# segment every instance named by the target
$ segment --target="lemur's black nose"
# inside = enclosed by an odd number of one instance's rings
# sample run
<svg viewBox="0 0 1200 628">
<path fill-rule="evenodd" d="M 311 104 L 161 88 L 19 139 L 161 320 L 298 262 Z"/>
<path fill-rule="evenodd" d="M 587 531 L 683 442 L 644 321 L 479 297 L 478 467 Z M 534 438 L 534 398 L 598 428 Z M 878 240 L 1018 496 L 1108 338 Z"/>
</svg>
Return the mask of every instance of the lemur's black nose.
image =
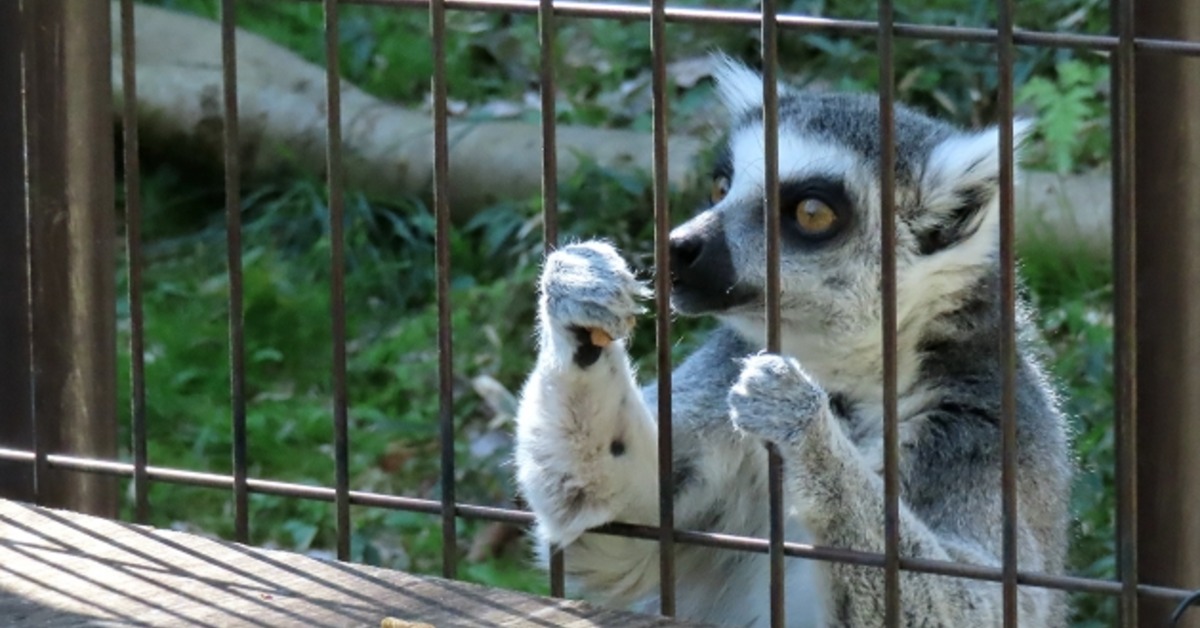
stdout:
<svg viewBox="0 0 1200 628">
<path fill-rule="evenodd" d="M 703 250 L 704 242 L 701 237 L 686 237 L 679 238 L 671 238 L 670 243 L 670 263 L 674 276 L 694 265 Z"/>
<path fill-rule="evenodd" d="M 710 209 L 672 231 L 669 243 L 672 306 L 677 313 L 692 314 L 722 311 L 748 302 L 756 296 L 752 289 L 739 287 L 729 244 L 723 226 L 720 214 Z"/>
<path fill-rule="evenodd" d="M 670 235 L 669 246 L 671 280 L 674 287 L 678 288 L 685 285 L 697 286 L 724 279 L 721 274 L 731 274 L 731 268 L 727 270 L 718 267 L 729 265 L 719 214 L 709 211 L 701 214 L 674 229 Z M 726 258 L 722 264 L 722 257 Z"/>
</svg>

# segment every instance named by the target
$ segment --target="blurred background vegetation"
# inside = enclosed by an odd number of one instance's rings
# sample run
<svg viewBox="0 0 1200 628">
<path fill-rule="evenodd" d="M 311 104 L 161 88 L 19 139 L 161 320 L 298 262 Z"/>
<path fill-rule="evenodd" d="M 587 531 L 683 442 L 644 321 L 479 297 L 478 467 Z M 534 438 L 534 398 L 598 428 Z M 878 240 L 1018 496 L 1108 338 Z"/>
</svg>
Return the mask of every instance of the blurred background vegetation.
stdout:
<svg viewBox="0 0 1200 628">
<path fill-rule="evenodd" d="M 437 365 L 432 216 L 418 197 L 370 198 L 351 189 L 347 197 L 347 294 L 352 488 L 437 498 Z M 324 180 L 300 178 L 243 189 L 245 323 L 250 474 L 255 477 L 323 485 L 333 484 L 328 215 Z M 231 449 L 223 192 L 221 180 L 164 163 L 144 163 L 146 363 L 150 464 L 227 473 Z M 518 198 L 487 208 L 451 235 L 457 477 L 460 502 L 511 506 L 515 497 L 507 465 L 512 399 L 533 359 L 534 282 L 541 253 L 540 198 Z M 1039 308 L 1050 359 L 1073 423 L 1080 470 L 1073 502 L 1076 518 L 1071 570 L 1085 576 L 1114 576 L 1111 277 L 1107 260 L 1046 243 L 1021 243 L 1027 293 Z M 1038 119 L 1026 166 L 1066 174 L 1104 165 L 1109 152 L 1107 59 L 1094 53 L 1021 47 L 1016 68 L 1018 109 Z M 561 18 L 556 51 L 559 123 L 650 129 L 648 25 Z M 447 63 L 452 112 L 465 118 L 521 118 L 537 124 L 537 24 L 534 16 L 450 12 Z M 344 79 L 383 99 L 426 108 L 432 64 L 426 11 L 346 5 L 341 12 L 341 68 Z M 984 45 L 897 41 L 897 93 L 904 102 L 965 126 L 995 122 L 996 78 L 994 50 Z M 649 269 L 653 234 L 649 177 L 585 166 L 560 184 L 563 238 L 605 236 L 630 253 L 637 268 Z M 671 25 L 667 35 L 674 87 L 670 90 L 672 131 L 711 136 L 714 117 L 710 83 L 687 65 L 717 47 L 751 62 L 757 57 L 757 33 L 747 28 Z M 875 90 L 879 77 L 873 39 L 783 33 L 780 54 L 788 80 L 815 89 Z M 436 516 L 354 508 L 353 560 L 424 573 L 440 570 L 441 538 Z M 473 581 L 539 592 L 547 591 L 545 576 L 530 568 L 526 543 L 494 525 L 460 521 L 460 575 Z M 334 512 L 329 504 L 252 494 L 252 542 L 328 556 L 334 544 Z M 317 3 L 246 0 L 238 3 L 238 23 L 319 63 L 323 62 L 322 11 Z M 151 491 L 153 523 L 228 537 L 233 534 L 232 499 L 225 492 L 156 484 Z M 1108 31 L 1105 4 L 1097 0 L 1031 0 L 1018 3 L 1018 27 L 1039 30 L 1099 33 Z M 989 27 L 995 5 L 985 0 L 898 1 L 898 21 Z M 780 8 L 812 15 L 873 19 L 876 5 L 866 0 L 794 0 Z M 1102 598 L 1078 596 L 1074 626 L 1110 626 L 1114 604 Z M 153 0 L 153 4 L 216 18 L 216 0 Z M 693 347 L 705 324 L 688 321 L 678 324 L 677 359 Z M 678 223 L 697 205 L 697 190 L 672 190 L 672 211 Z M 652 333 L 635 339 L 643 378 L 654 377 Z M 128 369 L 128 302 L 120 305 L 123 369 Z M 754 9 L 749 0 L 710 0 L 704 5 Z M 122 374 L 124 425 L 128 427 L 128 372 Z"/>
</svg>

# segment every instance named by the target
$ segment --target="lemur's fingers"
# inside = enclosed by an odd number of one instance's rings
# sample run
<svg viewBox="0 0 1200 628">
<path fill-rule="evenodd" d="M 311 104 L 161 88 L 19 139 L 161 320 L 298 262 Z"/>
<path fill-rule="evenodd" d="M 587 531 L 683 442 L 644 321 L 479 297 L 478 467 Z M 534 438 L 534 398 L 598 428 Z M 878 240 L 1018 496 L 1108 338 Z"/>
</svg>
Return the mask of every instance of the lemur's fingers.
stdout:
<svg viewBox="0 0 1200 628">
<path fill-rule="evenodd" d="M 625 262 L 610 245 L 599 241 L 566 246 L 548 257 L 541 281 L 542 305 L 546 322 L 564 331 L 583 330 L 587 332 L 580 340 L 602 348 L 614 340 L 628 336 L 632 330 L 634 318 L 645 310 L 637 301 L 648 293 L 645 288 L 630 272 Z"/>
<path fill-rule="evenodd" d="M 781 445 L 794 443 L 802 439 L 809 425 L 823 412 L 828 412 L 828 397 L 824 390 L 804 372 L 796 360 L 772 354 L 760 354 L 748 358 L 737 381 L 731 389 L 728 398 L 733 425 L 739 430 Z"/>
</svg>

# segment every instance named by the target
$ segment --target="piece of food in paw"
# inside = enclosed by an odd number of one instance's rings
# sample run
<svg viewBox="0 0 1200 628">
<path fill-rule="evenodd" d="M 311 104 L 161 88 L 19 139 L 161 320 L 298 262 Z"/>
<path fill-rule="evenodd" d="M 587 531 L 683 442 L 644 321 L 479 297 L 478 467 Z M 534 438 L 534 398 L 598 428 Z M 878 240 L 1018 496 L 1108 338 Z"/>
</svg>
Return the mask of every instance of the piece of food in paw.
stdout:
<svg viewBox="0 0 1200 628">
<path fill-rule="evenodd" d="M 601 348 L 607 347 L 608 345 L 612 343 L 613 339 L 609 334 L 602 329 L 598 328 L 592 328 L 590 331 L 590 338 L 591 344 Z"/>
</svg>

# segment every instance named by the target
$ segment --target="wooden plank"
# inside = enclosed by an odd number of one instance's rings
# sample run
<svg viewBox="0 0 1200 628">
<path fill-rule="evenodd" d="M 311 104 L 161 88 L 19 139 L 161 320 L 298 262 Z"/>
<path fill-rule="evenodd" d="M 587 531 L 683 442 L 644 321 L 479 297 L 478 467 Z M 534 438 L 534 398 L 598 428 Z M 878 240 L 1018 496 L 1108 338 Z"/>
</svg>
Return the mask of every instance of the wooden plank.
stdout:
<svg viewBox="0 0 1200 628">
<path fill-rule="evenodd" d="M 659 617 L 602 609 L 580 602 L 547 598 L 365 566 L 326 561 L 288 552 L 264 550 L 177 532 L 156 529 L 0 500 L 0 623 L 6 626 L 103 626 L 122 625 L 185 626 L 379 626 L 385 616 L 437 626 L 646 627 L 691 626 Z"/>
</svg>

